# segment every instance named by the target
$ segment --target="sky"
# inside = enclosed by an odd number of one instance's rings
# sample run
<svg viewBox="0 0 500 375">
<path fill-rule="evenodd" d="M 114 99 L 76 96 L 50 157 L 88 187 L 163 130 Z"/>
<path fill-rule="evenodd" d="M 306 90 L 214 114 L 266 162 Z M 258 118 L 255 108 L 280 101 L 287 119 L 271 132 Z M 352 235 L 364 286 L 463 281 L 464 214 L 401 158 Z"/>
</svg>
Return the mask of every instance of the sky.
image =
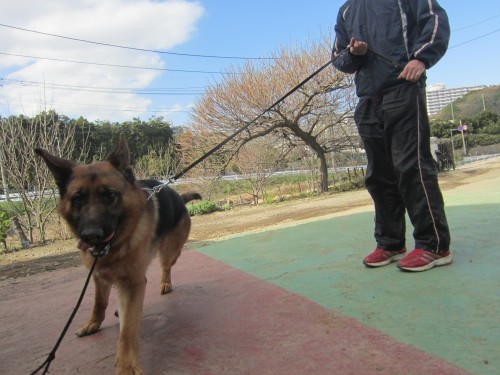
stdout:
<svg viewBox="0 0 500 375">
<path fill-rule="evenodd" d="M 247 59 L 269 58 L 280 46 L 304 45 L 312 41 L 318 41 L 334 27 L 338 10 L 344 0 L 256 0 L 250 1 L 224 0 L 44 0 L 0 1 L 0 116 L 21 115 L 32 116 L 44 110 L 52 109 L 71 118 L 84 117 L 91 121 L 127 121 L 137 118 L 146 121 L 154 116 L 161 116 L 176 126 L 188 126 L 190 109 L 202 96 L 205 89 L 221 80 L 228 68 L 244 64 Z M 500 84 L 500 3 L 496 0 L 440 0 L 450 19 L 452 34 L 447 54 L 428 73 L 428 85 L 443 83 L 447 88 Z"/>
</svg>

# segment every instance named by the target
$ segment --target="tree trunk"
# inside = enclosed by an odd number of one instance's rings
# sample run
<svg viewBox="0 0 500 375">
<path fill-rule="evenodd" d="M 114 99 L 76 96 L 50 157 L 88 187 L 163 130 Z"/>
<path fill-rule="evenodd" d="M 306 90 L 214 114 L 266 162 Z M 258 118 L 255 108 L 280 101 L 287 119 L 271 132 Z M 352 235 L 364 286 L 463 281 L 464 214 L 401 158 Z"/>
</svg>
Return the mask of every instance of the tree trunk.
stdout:
<svg viewBox="0 0 500 375">
<path fill-rule="evenodd" d="M 310 133 L 303 131 L 297 124 L 293 124 L 288 127 L 294 134 L 304 141 L 305 144 L 312 149 L 320 161 L 320 190 L 322 194 L 328 191 L 328 169 L 325 152 L 322 146 L 314 136 L 313 137 Z"/>
<path fill-rule="evenodd" d="M 321 145 L 317 142 L 315 138 L 311 137 L 303 137 L 303 141 L 313 150 L 320 162 L 320 193 L 324 193 L 328 191 L 328 167 L 325 153 Z"/>
<path fill-rule="evenodd" d="M 17 233 L 21 243 L 21 248 L 26 249 L 30 247 L 30 242 L 26 236 L 19 221 L 17 217 L 13 217 L 12 220 L 14 224 L 15 229 Z"/>
<path fill-rule="evenodd" d="M 316 154 L 318 155 L 317 156 L 320 161 L 320 188 L 322 193 L 324 193 L 328 191 L 328 168 L 325 154 L 324 152 L 320 152 Z"/>
</svg>

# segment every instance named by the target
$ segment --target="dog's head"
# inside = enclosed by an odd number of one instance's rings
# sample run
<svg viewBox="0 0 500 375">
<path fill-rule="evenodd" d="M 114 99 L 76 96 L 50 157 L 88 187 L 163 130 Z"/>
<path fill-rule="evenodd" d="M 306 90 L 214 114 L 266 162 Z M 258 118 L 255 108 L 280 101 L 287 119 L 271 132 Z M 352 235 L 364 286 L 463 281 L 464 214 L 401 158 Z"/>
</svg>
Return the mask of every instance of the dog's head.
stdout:
<svg viewBox="0 0 500 375">
<path fill-rule="evenodd" d="M 121 135 L 118 144 L 113 152 L 103 161 L 87 165 L 81 165 L 69 160 L 58 157 L 49 153 L 43 149 L 38 148 L 34 151 L 42 157 L 52 174 L 58 187 L 60 196 L 59 210 L 74 232 L 80 239 L 79 247 L 84 250 L 91 247 L 106 245 L 113 239 L 117 230 L 127 213 L 127 204 L 123 201 L 127 199 L 127 192 L 134 188 L 135 178 L 129 163 L 129 151 L 124 138 Z"/>
</svg>

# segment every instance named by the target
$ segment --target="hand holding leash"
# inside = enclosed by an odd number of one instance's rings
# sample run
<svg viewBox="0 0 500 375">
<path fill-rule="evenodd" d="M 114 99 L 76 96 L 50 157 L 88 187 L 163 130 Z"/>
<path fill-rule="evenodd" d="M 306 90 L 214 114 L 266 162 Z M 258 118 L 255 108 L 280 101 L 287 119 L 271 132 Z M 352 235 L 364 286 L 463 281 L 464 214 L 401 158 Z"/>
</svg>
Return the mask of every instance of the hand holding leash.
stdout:
<svg viewBox="0 0 500 375">
<path fill-rule="evenodd" d="M 367 43 L 360 41 L 353 37 L 352 36 L 348 46 L 347 47 L 349 51 L 351 54 L 360 56 L 361 55 L 366 55 L 368 51 L 368 47 Z"/>
<path fill-rule="evenodd" d="M 417 82 L 422 74 L 425 70 L 426 66 L 425 65 L 422 61 L 418 60 L 414 59 L 416 60 L 410 60 L 405 66 L 403 70 L 398 77 L 398 79 L 404 79 L 413 82 Z"/>
</svg>

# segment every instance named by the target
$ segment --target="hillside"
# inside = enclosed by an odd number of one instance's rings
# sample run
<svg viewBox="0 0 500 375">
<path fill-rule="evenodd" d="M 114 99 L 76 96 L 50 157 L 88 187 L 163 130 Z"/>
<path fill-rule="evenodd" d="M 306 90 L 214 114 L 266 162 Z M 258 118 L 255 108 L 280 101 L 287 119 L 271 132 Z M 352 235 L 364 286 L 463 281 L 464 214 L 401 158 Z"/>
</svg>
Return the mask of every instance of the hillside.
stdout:
<svg viewBox="0 0 500 375">
<path fill-rule="evenodd" d="M 471 117 L 485 109 L 500 114 L 500 85 L 496 85 L 487 87 L 481 90 L 472 91 L 461 98 L 453 102 L 453 114 L 455 118 L 464 118 Z M 452 118 L 451 110 L 451 106 L 448 105 L 440 111 L 433 117 L 437 120 L 448 120 Z"/>
</svg>

